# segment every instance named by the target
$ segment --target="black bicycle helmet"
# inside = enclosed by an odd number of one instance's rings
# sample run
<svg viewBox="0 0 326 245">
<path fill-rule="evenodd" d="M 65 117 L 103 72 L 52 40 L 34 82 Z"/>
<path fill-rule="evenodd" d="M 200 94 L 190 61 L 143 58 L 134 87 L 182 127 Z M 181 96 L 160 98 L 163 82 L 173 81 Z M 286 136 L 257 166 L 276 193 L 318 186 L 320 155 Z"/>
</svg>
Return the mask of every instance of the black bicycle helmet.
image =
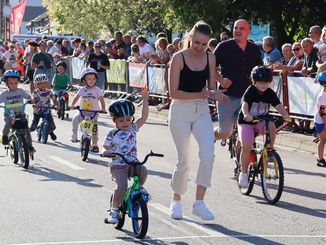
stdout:
<svg viewBox="0 0 326 245">
<path fill-rule="evenodd" d="M 7 81 L 7 79 L 11 77 L 13 78 L 17 78 L 20 79 L 20 73 L 18 71 L 14 70 L 8 70 L 4 73 L 3 78 L 6 83 Z"/>
<path fill-rule="evenodd" d="M 135 108 L 132 102 L 126 99 L 117 99 L 119 100 L 115 100 L 110 104 L 109 108 L 109 112 L 112 118 L 113 117 L 122 117 L 133 116 L 135 112 Z"/>
<path fill-rule="evenodd" d="M 317 77 L 318 82 L 321 84 L 319 85 L 326 86 L 326 71 L 322 71 L 324 72 L 320 72 Z"/>
<path fill-rule="evenodd" d="M 252 71 L 251 74 L 251 79 L 255 81 L 271 82 L 273 79 L 273 75 L 272 70 L 264 66 L 255 66 Z"/>
</svg>

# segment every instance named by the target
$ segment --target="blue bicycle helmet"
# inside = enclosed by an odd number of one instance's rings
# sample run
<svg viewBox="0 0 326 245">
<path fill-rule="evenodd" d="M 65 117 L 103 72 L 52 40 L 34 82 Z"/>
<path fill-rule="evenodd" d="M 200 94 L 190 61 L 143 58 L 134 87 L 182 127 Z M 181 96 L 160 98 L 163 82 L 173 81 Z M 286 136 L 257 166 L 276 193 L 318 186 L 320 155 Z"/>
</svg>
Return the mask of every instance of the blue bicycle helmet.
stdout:
<svg viewBox="0 0 326 245">
<path fill-rule="evenodd" d="M 322 71 L 324 72 L 320 72 L 317 77 L 318 82 L 319 80 L 320 85 L 325 86 L 326 86 L 326 71 Z"/>
<path fill-rule="evenodd" d="M 273 79 L 273 75 L 272 70 L 264 66 L 255 66 L 252 71 L 251 74 L 251 76 L 252 80 L 256 81 L 271 82 Z"/>
<path fill-rule="evenodd" d="M 109 108 L 109 112 L 112 118 L 113 117 L 122 117 L 133 116 L 135 112 L 135 108 L 132 102 L 126 99 L 117 99 L 119 100 L 115 100 L 110 104 Z"/>
<path fill-rule="evenodd" d="M 4 73 L 3 78 L 5 82 L 6 82 L 8 78 L 13 77 L 11 78 L 16 78 L 20 79 L 20 73 L 18 71 L 14 70 L 8 70 Z"/>
</svg>

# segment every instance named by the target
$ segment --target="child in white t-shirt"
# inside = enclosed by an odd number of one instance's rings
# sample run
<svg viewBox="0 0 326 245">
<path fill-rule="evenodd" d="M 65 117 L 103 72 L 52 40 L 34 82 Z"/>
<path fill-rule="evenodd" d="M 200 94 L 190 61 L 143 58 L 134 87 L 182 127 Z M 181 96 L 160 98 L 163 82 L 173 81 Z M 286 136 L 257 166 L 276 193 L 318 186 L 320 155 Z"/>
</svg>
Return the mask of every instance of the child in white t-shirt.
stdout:
<svg viewBox="0 0 326 245">
<path fill-rule="evenodd" d="M 105 106 L 104 95 L 101 89 L 96 86 L 97 76 L 97 72 L 92 68 L 85 68 L 81 74 L 81 81 L 85 83 L 85 87 L 81 88 L 77 93 L 72 102 L 70 108 L 74 109 L 76 103 L 81 97 L 80 104 L 80 109 L 84 110 L 93 111 L 97 111 L 101 110 L 102 112 L 106 112 Z M 95 114 L 91 112 L 84 111 L 84 112 L 78 114 L 73 118 L 72 123 L 73 127 L 72 132 L 71 142 L 78 142 L 77 138 L 77 134 L 78 126 L 86 115 L 91 117 Z M 96 115 L 93 122 L 94 124 L 93 133 L 92 152 L 99 152 L 98 143 L 97 116 Z M 101 104 L 101 109 L 99 108 Z"/>
<path fill-rule="evenodd" d="M 326 167 L 326 162 L 323 156 L 324 156 L 324 149 L 326 142 L 326 129 L 325 125 L 326 121 L 326 71 L 322 71 L 318 76 L 317 79 L 318 81 L 324 88 L 320 95 L 318 99 L 317 111 L 314 118 L 315 126 L 317 132 L 320 140 L 318 144 L 318 153 L 317 166 L 322 167 Z"/>
<path fill-rule="evenodd" d="M 135 109 L 133 104 L 131 101 L 124 99 L 114 100 L 109 107 L 109 112 L 116 126 L 116 127 L 110 130 L 107 135 L 103 146 L 104 148 L 104 154 L 114 152 L 123 154 L 128 161 L 132 161 L 137 159 L 137 150 L 136 135 L 145 122 L 148 116 L 148 102 L 149 94 L 147 88 L 142 90 L 143 105 L 141 117 L 134 122 L 134 115 Z M 132 170 L 132 166 L 128 165 L 119 157 L 116 157 L 110 163 L 110 170 L 112 179 L 116 182 L 116 187 L 113 193 L 113 197 L 111 210 L 109 210 L 105 219 L 105 223 L 110 223 L 114 224 L 118 222 L 119 212 L 118 214 L 118 209 L 123 200 L 123 196 L 127 190 L 128 184 L 128 178 L 133 175 Z M 147 176 L 147 169 L 142 164 L 140 167 L 140 185 L 143 186 Z"/>
</svg>

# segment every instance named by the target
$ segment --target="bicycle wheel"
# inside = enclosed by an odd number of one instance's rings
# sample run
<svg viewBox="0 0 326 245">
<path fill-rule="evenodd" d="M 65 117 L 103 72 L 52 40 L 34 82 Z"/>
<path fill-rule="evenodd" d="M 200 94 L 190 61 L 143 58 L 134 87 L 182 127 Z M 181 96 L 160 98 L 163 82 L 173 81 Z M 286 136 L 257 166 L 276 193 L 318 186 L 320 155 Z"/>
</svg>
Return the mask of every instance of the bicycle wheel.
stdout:
<svg viewBox="0 0 326 245">
<path fill-rule="evenodd" d="M 144 238 L 147 232 L 149 220 L 148 217 L 148 211 L 146 202 L 141 198 L 138 198 L 140 199 L 133 201 L 131 207 L 129 208 L 133 210 L 132 211 L 136 217 L 132 217 L 132 225 L 134 233 L 136 238 L 140 239 Z"/>
<path fill-rule="evenodd" d="M 121 230 L 124 225 L 125 219 L 125 210 L 124 201 L 119 207 L 119 216 L 118 223 L 114 225 L 115 229 Z M 110 202 L 110 210 L 112 207 L 113 193 L 112 195 L 111 193 Z M 108 223 L 105 218 L 104 222 L 107 223 Z"/>
<path fill-rule="evenodd" d="M 66 101 L 62 100 L 60 102 L 60 116 L 61 120 L 64 120 L 65 116 L 65 102 Z"/>
<path fill-rule="evenodd" d="M 41 127 L 42 131 L 41 129 L 42 133 L 42 143 L 46 144 L 48 139 L 49 132 L 48 128 L 48 124 L 47 123 L 43 123 L 43 127 Z"/>
<path fill-rule="evenodd" d="M 40 142 L 42 138 L 42 128 L 43 127 L 39 126 L 37 128 L 37 133 L 38 141 Z"/>
<path fill-rule="evenodd" d="M 262 159 L 261 157 L 262 165 L 262 174 L 261 178 L 262 190 L 265 200 L 270 204 L 276 204 L 279 200 L 282 194 L 284 183 L 284 173 L 282 161 L 280 157 L 277 152 L 273 151 L 274 152 L 268 152 L 267 162 L 265 164 L 262 156 Z"/>
<path fill-rule="evenodd" d="M 23 168 L 28 169 L 29 165 L 29 152 L 27 142 L 25 137 L 24 136 L 20 136 L 19 139 L 19 153 L 20 163 Z"/>
<path fill-rule="evenodd" d="M 17 164 L 18 162 L 18 154 L 17 145 L 15 141 L 13 140 L 11 140 L 9 144 L 9 146 L 10 156 L 14 164 Z"/>
<path fill-rule="evenodd" d="M 81 148 L 81 152 L 82 160 L 85 161 L 87 160 L 90 148 L 90 139 L 88 138 L 84 138 L 82 139 Z"/>
</svg>

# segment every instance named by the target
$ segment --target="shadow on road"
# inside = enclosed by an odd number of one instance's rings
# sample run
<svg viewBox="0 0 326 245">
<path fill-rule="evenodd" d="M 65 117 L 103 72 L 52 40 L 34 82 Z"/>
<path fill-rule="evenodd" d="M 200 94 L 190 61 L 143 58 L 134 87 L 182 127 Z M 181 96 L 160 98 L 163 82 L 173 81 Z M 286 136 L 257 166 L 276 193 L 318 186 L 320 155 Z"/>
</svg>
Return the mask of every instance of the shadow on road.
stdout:
<svg viewBox="0 0 326 245">
<path fill-rule="evenodd" d="M 312 172 L 299 169 L 289 168 L 287 167 L 284 169 L 286 174 L 299 174 L 303 175 L 316 176 L 326 178 L 326 174 L 325 173 L 317 172 Z M 319 170 L 323 168 L 317 168 L 316 171 L 321 171 Z"/>
<path fill-rule="evenodd" d="M 27 170 L 26 171 L 33 174 L 46 177 L 46 178 L 39 181 L 45 181 L 43 182 L 51 181 L 70 182 L 74 182 L 77 184 L 88 187 L 93 187 L 100 188 L 104 186 L 102 185 L 91 183 L 95 180 L 93 179 L 82 179 L 62 173 L 58 171 L 45 167 L 36 167 L 34 164 L 33 168 L 31 168 Z"/>
<path fill-rule="evenodd" d="M 129 242 L 133 244 L 142 244 L 147 245 L 152 244 L 161 245 L 165 245 L 170 244 L 158 239 L 153 238 L 149 236 L 145 236 L 145 238 L 141 240 L 134 238 L 134 233 L 130 231 L 125 229 L 121 229 L 121 232 L 123 232 L 127 234 L 129 236 L 121 237 L 115 237 L 118 239 L 125 242 Z M 184 243 L 182 244 L 186 244 L 188 243 Z"/>
<path fill-rule="evenodd" d="M 324 209 L 314 209 L 302 206 L 296 204 L 283 201 L 279 201 L 276 205 L 273 205 L 273 207 L 284 209 L 291 211 L 308 215 L 320 218 L 326 218 L 326 210 Z M 257 203 L 266 205 L 270 205 L 265 201 L 263 197 L 257 196 L 252 195 L 251 197 L 253 197 L 259 200 Z"/>
<path fill-rule="evenodd" d="M 277 242 L 261 237 L 247 234 L 232 230 L 229 229 L 221 225 L 215 224 L 206 224 L 204 225 L 231 238 L 234 238 L 243 241 L 253 244 L 259 244 L 278 245 L 282 245 L 282 243 Z"/>
</svg>

